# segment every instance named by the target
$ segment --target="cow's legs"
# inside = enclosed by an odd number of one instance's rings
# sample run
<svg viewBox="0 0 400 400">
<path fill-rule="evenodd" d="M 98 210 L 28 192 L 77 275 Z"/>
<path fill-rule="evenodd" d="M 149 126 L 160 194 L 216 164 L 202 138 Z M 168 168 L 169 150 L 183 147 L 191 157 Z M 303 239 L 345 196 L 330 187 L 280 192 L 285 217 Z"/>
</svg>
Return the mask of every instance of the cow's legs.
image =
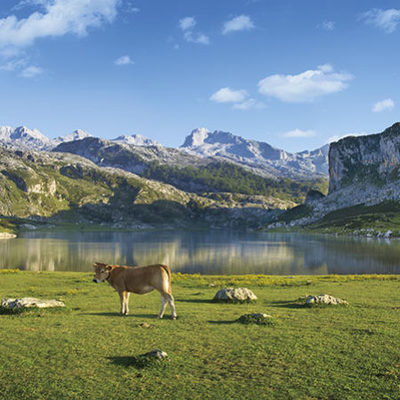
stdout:
<svg viewBox="0 0 400 400">
<path fill-rule="evenodd" d="M 127 291 L 125 291 L 124 294 L 125 311 L 125 315 L 128 315 L 129 311 L 129 294 L 131 294 Z"/>
<path fill-rule="evenodd" d="M 177 318 L 176 310 L 175 309 L 174 298 L 172 294 L 168 294 L 167 297 L 169 303 L 170 309 L 171 307 L 172 318 L 175 319 Z"/>
<path fill-rule="evenodd" d="M 163 316 L 166 304 L 168 302 L 171 309 L 172 317 L 174 319 L 176 319 L 177 315 L 175 309 L 174 299 L 173 295 L 165 292 L 163 293 L 161 293 L 162 302 L 162 306 L 161 311 L 159 315 L 159 318 L 162 318 Z"/>
<path fill-rule="evenodd" d="M 165 311 L 165 308 L 167 303 L 167 299 L 165 294 L 163 293 L 161 293 L 161 308 L 160 312 L 158 316 L 158 318 L 162 319 Z"/>
<path fill-rule="evenodd" d="M 124 291 L 119 293 L 120 297 L 121 305 L 121 314 L 126 315 L 129 313 L 129 309 L 128 305 L 129 301 L 129 293 L 128 291 Z"/>
</svg>

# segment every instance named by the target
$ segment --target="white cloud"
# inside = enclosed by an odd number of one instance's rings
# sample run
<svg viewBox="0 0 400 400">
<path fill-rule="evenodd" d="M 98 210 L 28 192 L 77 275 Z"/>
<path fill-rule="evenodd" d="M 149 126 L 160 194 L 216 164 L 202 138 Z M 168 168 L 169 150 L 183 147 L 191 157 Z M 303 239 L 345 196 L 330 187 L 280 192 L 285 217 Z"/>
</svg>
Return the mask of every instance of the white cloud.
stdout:
<svg viewBox="0 0 400 400">
<path fill-rule="evenodd" d="M 373 112 L 381 112 L 387 110 L 392 110 L 394 106 L 394 102 L 391 98 L 387 98 L 374 104 L 373 108 L 372 109 Z"/>
<path fill-rule="evenodd" d="M 342 91 L 348 86 L 346 82 L 352 79 L 352 75 L 345 73 L 336 73 L 330 64 L 320 65 L 316 70 L 308 70 L 296 75 L 285 75 L 277 74 L 268 76 L 258 82 L 259 92 L 267 96 L 274 97 L 285 102 L 308 102 L 312 101 L 318 97 Z"/>
<path fill-rule="evenodd" d="M 368 11 L 362 14 L 360 18 L 368 24 L 375 26 L 381 29 L 387 33 L 391 33 L 396 30 L 397 26 L 400 22 L 400 9 L 390 9 L 384 10 L 375 8 Z"/>
<path fill-rule="evenodd" d="M 324 20 L 320 26 L 323 29 L 327 31 L 333 31 L 335 28 L 335 22 L 333 21 L 328 20 Z"/>
<path fill-rule="evenodd" d="M 9 46 L 22 47 L 31 45 L 35 40 L 40 38 L 61 36 L 70 33 L 80 36 L 87 34 L 88 27 L 98 27 L 107 22 L 112 22 L 117 13 L 117 6 L 120 0 L 46 0 L 40 1 L 34 0 L 30 2 L 37 5 L 40 4 L 41 11 L 35 11 L 26 18 L 18 19 L 15 15 L 11 15 L 5 18 L 0 19 L 0 47 L 5 47 Z"/>
<path fill-rule="evenodd" d="M 222 31 L 223 34 L 228 34 L 226 33 L 237 31 L 250 30 L 254 28 L 254 24 L 249 16 L 245 15 L 240 15 L 224 23 Z"/>
<path fill-rule="evenodd" d="M 228 87 L 226 87 L 218 90 L 218 91 L 211 95 L 210 100 L 220 103 L 240 103 L 244 101 L 248 96 L 247 92 L 244 90 L 233 90 Z"/>
<path fill-rule="evenodd" d="M 179 20 L 179 25 L 181 29 L 183 31 L 194 28 L 195 24 L 196 26 L 196 21 L 194 17 L 185 17 Z"/>
<path fill-rule="evenodd" d="M 210 43 L 209 38 L 209 37 L 199 32 L 194 33 L 191 31 L 185 31 L 184 34 L 184 39 L 188 42 L 204 44 L 206 44 L 206 45 Z"/>
<path fill-rule="evenodd" d="M 33 78 L 43 73 L 44 72 L 42 68 L 35 66 L 31 66 L 24 68 L 19 75 L 25 78 Z"/>
<path fill-rule="evenodd" d="M 291 138 L 305 138 L 312 137 L 316 135 L 315 131 L 311 130 L 308 130 L 294 129 L 283 134 L 284 137 Z"/>
<path fill-rule="evenodd" d="M 134 63 L 131 59 L 129 55 L 125 55 L 116 59 L 114 62 L 115 65 L 120 66 L 134 64 Z"/>
<path fill-rule="evenodd" d="M 193 29 L 196 25 L 197 23 L 194 17 L 185 17 L 179 20 L 179 26 L 183 33 L 183 35 L 184 39 L 188 42 L 195 43 L 204 44 L 206 45 L 210 43 L 209 37 L 204 34 L 200 32 L 194 32 Z"/>
</svg>

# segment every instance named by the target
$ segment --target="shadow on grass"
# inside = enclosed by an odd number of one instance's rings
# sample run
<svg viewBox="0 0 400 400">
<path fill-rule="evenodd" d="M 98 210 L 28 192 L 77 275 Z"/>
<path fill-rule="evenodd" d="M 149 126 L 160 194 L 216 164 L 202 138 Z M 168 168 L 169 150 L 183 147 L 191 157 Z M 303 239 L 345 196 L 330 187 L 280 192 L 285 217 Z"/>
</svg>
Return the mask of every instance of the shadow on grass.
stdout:
<svg viewBox="0 0 400 400">
<path fill-rule="evenodd" d="M 206 321 L 211 324 L 224 325 L 229 325 L 237 323 L 237 320 L 222 321 L 224 320 L 217 321 L 209 320 L 211 321 Z"/>
<path fill-rule="evenodd" d="M 118 312 L 97 312 L 95 313 L 82 313 L 81 315 L 101 316 L 105 316 L 114 317 L 119 316 L 123 317 L 121 316 L 123 315 Z"/>
<path fill-rule="evenodd" d="M 216 303 L 212 300 L 204 299 L 177 299 L 174 301 L 179 302 L 196 303 L 214 304 Z"/>
<path fill-rule="evenodd" d="M 300 302 L 286 301 L 276 301 L 272 302 L 272 307 L 276 307 L 294 309 L 298 309 L 311 308 L 305 304 L 299 303 Z"/>
<path fill-rule="evenodd" d="M 143 318 L 158 319 L 158 314 L 154 313 L 155 314 L 143 314 L 131 313 L 127 315 L 122 315 L 121 313 L 117 312 L 100 312 L 96 313 L 84 313 L 80 315 L 99 316 L 115 317 L 126 318 Z M 163 317 L 168 319 L 169 315 L 167 315 Z"/>
<path fill-rule="evenodd" d="M 38 316 L 42 316 L 46 313 L 51 313 L 66 312 L 70 310 L 68 308 L 62 307 L 41 308 L 37 307 L 24 307 L 14 308 L 0 307 L 0 315 L 17 315 Z"/>
<path fill-rule="evenodd" d="M 158 368 L 162 366 L 163 362 L 160 360 L 142 355 L 137 356 L 117 356 L 107 357 L 114 365 L 121 366 L 127 368 L 132 367 L 137 369 L 154 368 Z"/>
</svg>

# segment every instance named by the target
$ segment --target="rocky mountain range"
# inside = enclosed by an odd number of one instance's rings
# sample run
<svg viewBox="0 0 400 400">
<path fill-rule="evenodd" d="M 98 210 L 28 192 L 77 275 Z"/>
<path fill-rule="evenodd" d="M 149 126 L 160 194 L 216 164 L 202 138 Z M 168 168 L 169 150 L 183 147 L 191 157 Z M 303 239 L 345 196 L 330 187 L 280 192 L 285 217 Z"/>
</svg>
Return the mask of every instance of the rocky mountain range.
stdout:
<svg viewBox="0 0 400 400">
<path fill-rule="evenodd" d="M 305 151 L 297 153 L 291 153 L 273 147 L 267 143 L 253 140 L 248 140 L 229 132 L 217 131 L 211 132 L 203 127 L 192 131 L 190 135 L 186 137 L 184 144 L 179 148 L 193 155 L 208 157 L 213 157 L 226 160 L 250 167 L 257 171 L 261 171 L 272 176 L 284 176 L 294 178 L 300 178 L 316 176 L 326 176 L 328 173 L 328 163 L 327 161 L 329 146 L 328 144 L 320 148 L 313 151 Z"/>
<path fill-rule="evenodd" d="M 4 216 L 59 218 L 74 215 L 86 220 L 131 226 L 136 221 L 168 221 L 172 218 L 181 221 L 207 221 L 220 226 L 233 223 L 258 226 L 263 222 L 276 219 L 269 227 L 304 225 L 321 220 L 337 210 L 346 209 L 351 215 L 351 207 L 369 207 L 382 203 L 387 204 L 381 209 L 388 210 L 388 200 L 398 204 L 400 199 L 400 122 L 380 133 L 362 136 L 350 136 L 331 144 L 329 151 L 329 191 L 326 197 L 322 192 L 327 179 L 321 178 L 326 149 L 319 149 L 313 152 L 288 153 L 261 142 L 247 140 L 226 132 L 198 129 L 193 131 L 179 149 L 168 148 L 138 135 L 118 137 L 114 140 L 99 139 L 80 129 L 63 138 L 49 139 L 38 131 L 22 127 L 16 128 L 0 127 L 0 214 Z M 289 178 L 291 167 L 301 179 L 294 180 Z M 278 211 L 301 204 L 305 199 L 305 204 L 286 212 Z M 314 171 L 313 179 L 308 180 L 306 171 Z"/>
<path fill-rule="evenodd" d="M 61 144 L 75 142 L 73 153 L 80 154 L 88 150 L 84 148 L 79 150 L 78 147 L 88 145 L 82 140 L 93 139 L 93 143 L 102 143 L 109 148 L 111 143 L 130 146 L 131 153 L 135 153 L 149 160 L 176 166 L 203 165 L 214 161 L 223 162 L 227 161 L 248 169 L 261 176 L 275 178 L 310 179 L 327 176 L 328 172 L 328 144 L 313 151 L 305 151 L 297 153 L 289 153 L 283 150 L 272 147 L 268 143 L 245 139 L 228 132 L 217 131 L 211 132 L 204 128 L 195 129 L 186 138 L 183 145 L 178 149 L 165 147 L 156 141 L 147 138 L 141 135 L 122 135 L 110 140 L 105 140 L 93 137 L 90 133 L 82 130 L 77 130 L 65 136 L 54 139 L 49 139 L 39 131 L 22 126 L 17 128 L 5 127 L 0 127 L 0 141 L 3 145 L 26 150 L 53 150 Z M 65 152 L 66 147 L 62 148 Z"/>
</svg>

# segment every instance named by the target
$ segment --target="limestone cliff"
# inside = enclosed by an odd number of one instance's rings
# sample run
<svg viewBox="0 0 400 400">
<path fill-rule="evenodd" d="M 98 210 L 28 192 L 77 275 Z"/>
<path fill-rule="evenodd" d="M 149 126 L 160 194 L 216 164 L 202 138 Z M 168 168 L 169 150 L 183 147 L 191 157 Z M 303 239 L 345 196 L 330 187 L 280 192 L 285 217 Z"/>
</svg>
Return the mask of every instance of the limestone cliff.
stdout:
<svg viewBox="0 0 400 400">
<path fill-rule="evenodd" d="M 396 123 L 382 133 L 356 137 L 350 136 L 331 144 L 329 152 L 329 195 L 347 187 L 361 184 L 377 186 L 383 186 L 394 182 L 399 179 L 400 157 L 400 123 Z"/>
</svg>

